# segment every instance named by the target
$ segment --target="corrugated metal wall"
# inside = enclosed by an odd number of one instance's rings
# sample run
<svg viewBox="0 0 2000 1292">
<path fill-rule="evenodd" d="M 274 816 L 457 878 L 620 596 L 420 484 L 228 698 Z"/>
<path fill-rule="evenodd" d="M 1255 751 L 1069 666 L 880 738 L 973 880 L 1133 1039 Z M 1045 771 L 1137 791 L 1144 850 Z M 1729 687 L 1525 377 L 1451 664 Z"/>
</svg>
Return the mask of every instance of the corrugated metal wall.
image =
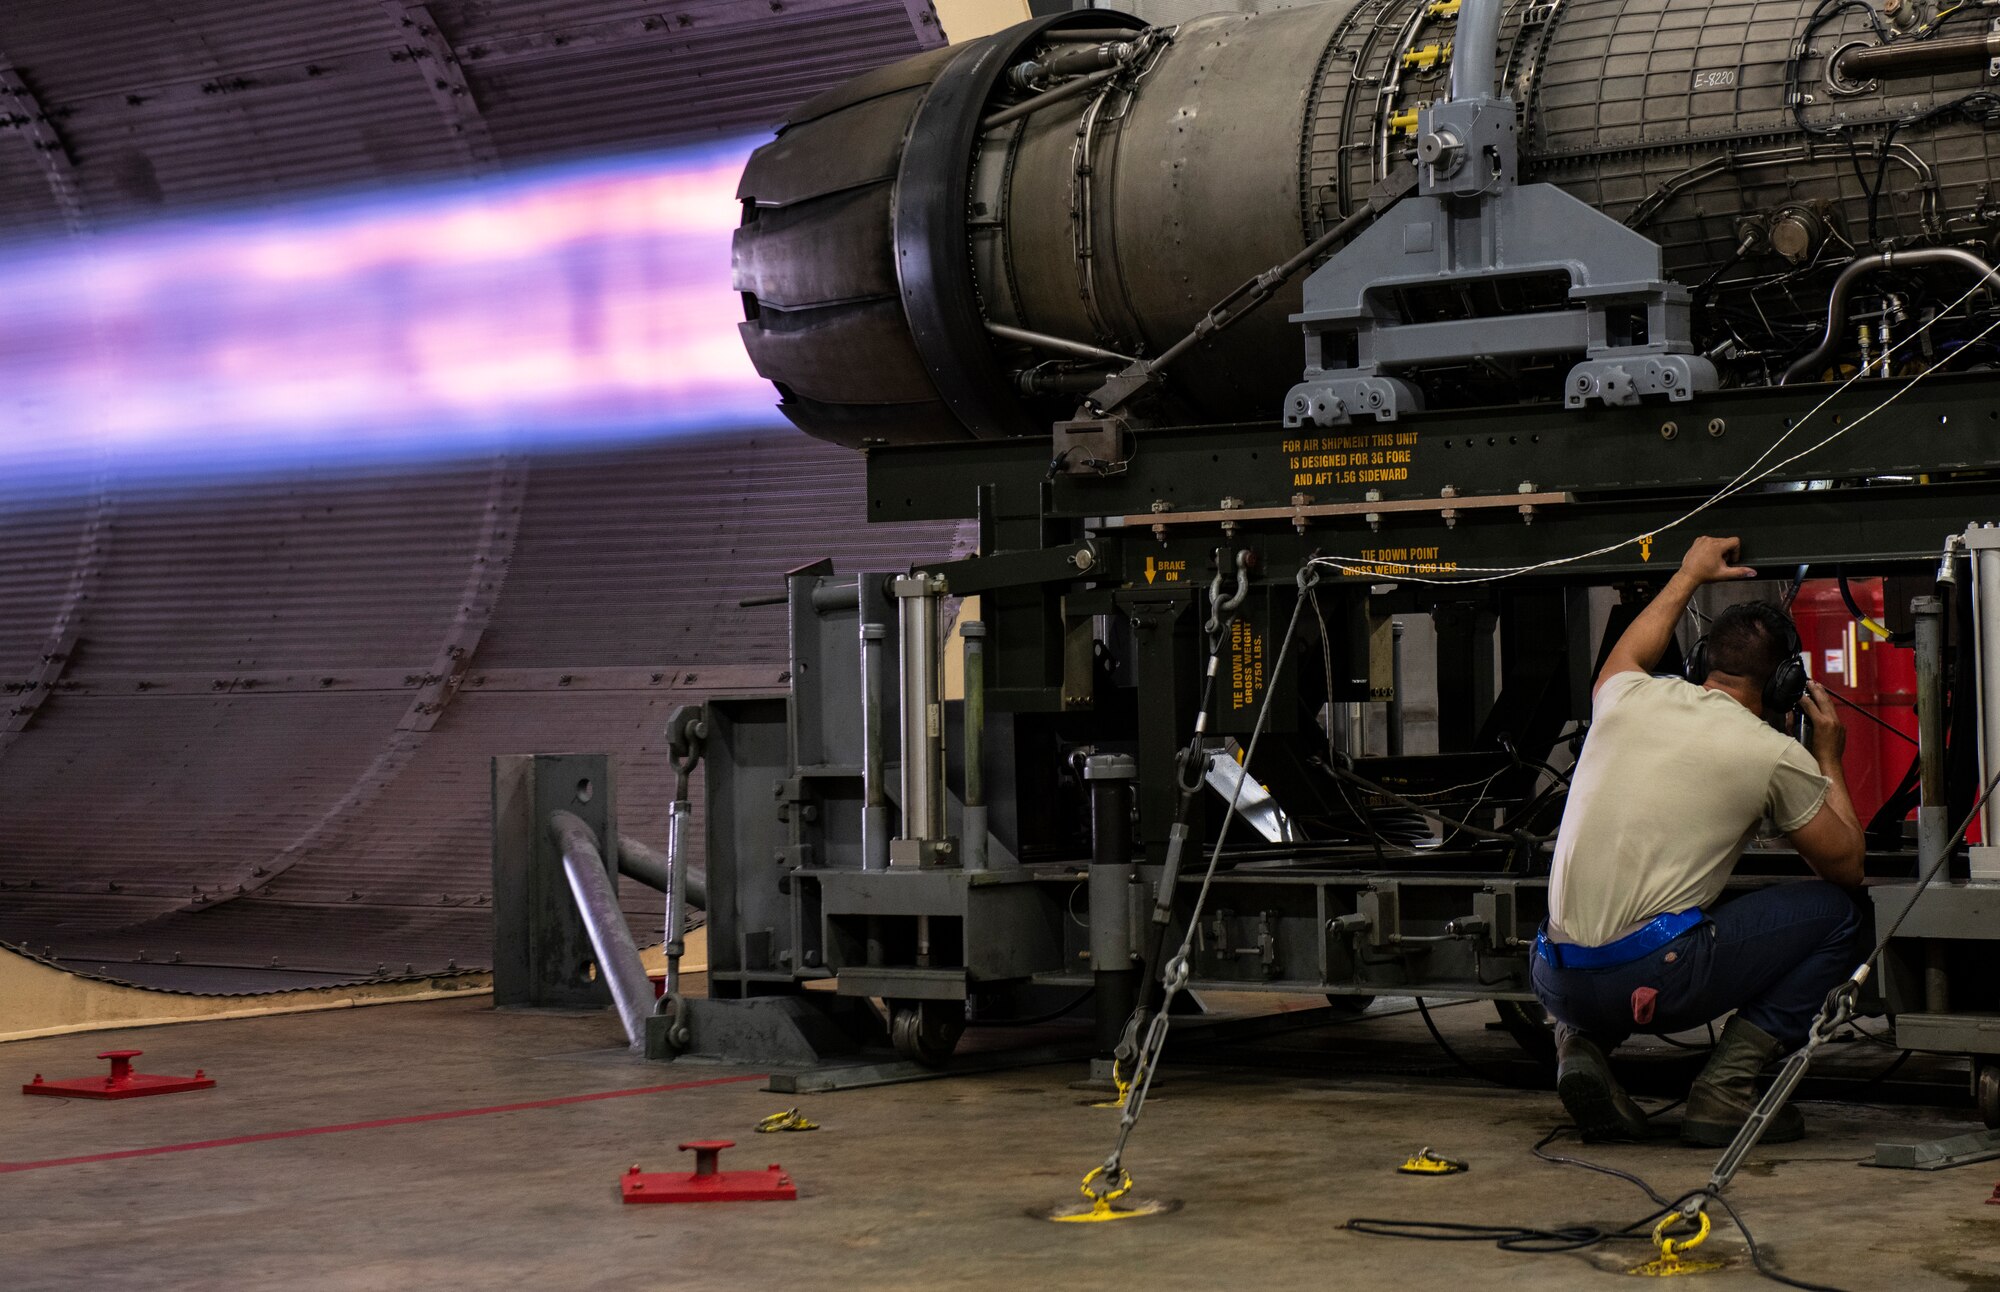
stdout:
<svg viewBox="0 0 2000 1292">
<path fill-rule="evenodd" d="M 236 991 L 486 964 L 489 946 L 488 760 L 494 753 L 599 750 L 619 755 L 624 830 L 661 841 L 669 781 L 659 735 L 670 708 L 709 693 L 782 686 L 786 636 L 780 608 L 739 608 L 740 598 L 777 591 L 783 570 L 828 555 L 842 568 L 894 568 L 963 544 L 949 527 L 863 527 L 860 459 L 776 427 L 767 434 L 701 436 L 605 454 L 298 476 L 183 494 L 137 493 L 107 470 L 79 496 L 0 516 L 0 675 L 9 700 L 0 727 L 0 938 L 87 971 L 180 990 Z M 695 0 L 668 12 L 604 0 L 251 0 L 181 5 L 105 0 L 83 20 L 68 0 L 12 0 L 0 13 L 0 238 L 80 231 L 180 209 L 448 173 L 478 173 L 563 154 L 652 145 L 768 126 L 803 97 L 941 39 L 927 5 L 896 0 Z M 656 919 L 656 897 L 629 889 L 634 919 Z"/>
</svg>

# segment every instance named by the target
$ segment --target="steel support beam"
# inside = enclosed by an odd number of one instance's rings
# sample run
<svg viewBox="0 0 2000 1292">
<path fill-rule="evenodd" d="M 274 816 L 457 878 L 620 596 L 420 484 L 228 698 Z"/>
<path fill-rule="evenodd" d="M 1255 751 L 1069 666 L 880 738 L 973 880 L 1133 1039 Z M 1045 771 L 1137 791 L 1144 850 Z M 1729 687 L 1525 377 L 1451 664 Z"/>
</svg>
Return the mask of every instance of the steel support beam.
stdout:
<svg viewBox="0 0 2000 1292">
<path fill-rule="evenodd" d="M 1017 498 L 1048 483 L 1046 518 L 1138 517 L 1126 530 L 1144 533 L 1151 514 L 1230 509 L 1275 509 L 1421 500 L 1442 514 L 1454 499 L 1520 494 L 1700 495 L 1832 437 L 1839 436 L 1767 478 L 1773 483 L 1942 474 L 2000 462 L 2000 409 L 1993 405 L 1990 376 L 1935 375 L 1858 426 L 1857 420 L 1909 383 L 1895 380 L 1860 381 L 1815 413 L 1827 386 L 1722 391 L 1685 404 L 1568 410 L 1545 407 L 1438 412 L 1387 424 L 1289 430 L 1272 422 L 1138 430 L 1130 464 L 1113 476 L 1048 476 L 1049 444 L 1045 438 L 879 448 L 869 454 L 870 515 L 904 520 L 973 518 L 981 485 Z M 1310 534 L 1363 523 L 1365 507 L 1346 514 L 1301 516 Z M 1385 524 L 1402 521 L 1408 513 L 1384 509 Z"/>
</svg>

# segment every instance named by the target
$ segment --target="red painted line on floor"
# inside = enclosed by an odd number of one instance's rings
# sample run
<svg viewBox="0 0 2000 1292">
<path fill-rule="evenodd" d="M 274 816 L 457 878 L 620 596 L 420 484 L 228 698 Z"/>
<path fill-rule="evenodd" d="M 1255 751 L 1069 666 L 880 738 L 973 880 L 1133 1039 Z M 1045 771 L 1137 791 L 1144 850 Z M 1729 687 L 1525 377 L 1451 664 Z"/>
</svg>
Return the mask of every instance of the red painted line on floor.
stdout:
<svg viewBox="0 0 2000 1292">
<path fill-rule="evenodd" d="M 358 1122 L 276 1131 L 145 1148 L 18 1163 L 0 1162 L 0 1173 L 7 1173 L 226 1147 L 263 1142 L 448 1120 L 494 1114 L 540 1109 L 605 1100 L 764 1080 L 769 1074 L 756 1074 L 650 1086 L 508 1104 L 420 1114 Z"/>
</svg>

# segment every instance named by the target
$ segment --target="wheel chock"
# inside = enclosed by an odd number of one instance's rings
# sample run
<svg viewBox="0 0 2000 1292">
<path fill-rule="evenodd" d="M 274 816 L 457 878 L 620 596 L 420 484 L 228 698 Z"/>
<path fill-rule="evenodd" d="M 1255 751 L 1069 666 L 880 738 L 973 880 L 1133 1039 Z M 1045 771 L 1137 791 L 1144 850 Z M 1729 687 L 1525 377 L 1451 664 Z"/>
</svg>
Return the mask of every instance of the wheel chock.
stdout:
<svg viewBox="0 0 2000 1292">
<path fill-rule="evenodd" d="M 692 1174 L 643 1172 L 635 1163 L 620 1180 L 622 1200 L 625 1204 L 797 1200 L 794 1182 L 777 1163 L 764 1170 L 728 1171 L 719 1170 L 719 1153 L 734 1146 L 733 1141 L 694 1141 L 680 1144 L 679 1149 L 696 1153 L 696 1169 Z"/>
<path fill-rule="evenodd" d="M 111 1061 L 110 1073 L 103 1076 L 47 1081 L 38 1072 L 32 1082 L 23 1085 L 22 1094 L 109 1100 L 183 1092 L 211 1088 L 217 1084 L 198 1069 L 192 1077 L 141 1073 L 133 1071 L 131 1061 L 143 1052 L 139 1050 L 115 1050 L 100 1053 L 97 1057 Z"/>
</svg>

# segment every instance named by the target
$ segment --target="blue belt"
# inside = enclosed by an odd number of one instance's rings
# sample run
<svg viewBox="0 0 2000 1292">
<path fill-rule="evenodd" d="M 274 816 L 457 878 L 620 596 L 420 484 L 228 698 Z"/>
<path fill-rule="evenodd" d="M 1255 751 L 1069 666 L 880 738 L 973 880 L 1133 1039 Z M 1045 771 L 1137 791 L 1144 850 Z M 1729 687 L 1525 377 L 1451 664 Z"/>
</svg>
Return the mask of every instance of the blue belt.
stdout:
<svg viewBox="0 0 2000 1292">
<path fill-rule="evenodd" d="M 1641 959 L 1699 925 L 1706 917 L 1698 907 L 1683 912 L 1660 915 L 1633 932 L 1602 946 L 1585 946 L 1552 942 L 1547 936 L 1546 928 L 1538 930 L 1535 946 L 1536 952 L 1556 969 L 1595 969 L 1615 967 Z"/>
</svg>

